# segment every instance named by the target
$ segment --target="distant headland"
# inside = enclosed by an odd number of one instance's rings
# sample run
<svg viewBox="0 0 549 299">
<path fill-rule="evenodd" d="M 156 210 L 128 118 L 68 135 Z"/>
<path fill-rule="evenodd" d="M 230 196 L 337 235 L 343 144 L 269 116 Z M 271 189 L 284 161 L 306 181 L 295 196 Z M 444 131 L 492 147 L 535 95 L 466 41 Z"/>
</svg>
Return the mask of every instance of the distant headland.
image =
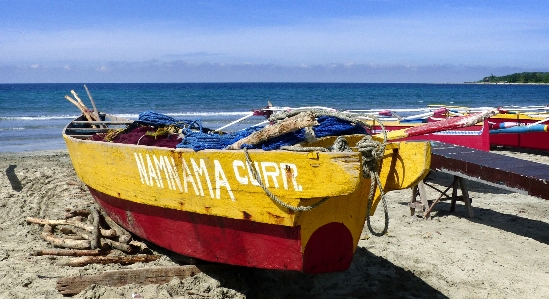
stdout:
<svg viewBox="0 0 549 299">
<path fill-rule="evenodd" d="M 466 82 L 464 83 L 487 84 L 549 84 L 549 72 L 523 72 L 521 73 L 516 73 L 508 75 L 502 76 L 496 76 L 492 74 L 487 77 L 485 77 L 481 80 L 473 82 Z"/>
</svg>

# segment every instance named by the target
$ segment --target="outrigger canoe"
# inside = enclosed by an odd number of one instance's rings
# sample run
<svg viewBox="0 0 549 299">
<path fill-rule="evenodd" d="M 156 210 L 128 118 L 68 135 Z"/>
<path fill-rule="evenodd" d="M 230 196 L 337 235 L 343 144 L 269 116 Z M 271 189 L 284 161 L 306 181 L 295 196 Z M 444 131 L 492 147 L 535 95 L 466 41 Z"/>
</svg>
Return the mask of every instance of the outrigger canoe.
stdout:
<svg viewBox="0 0 549 299">
<path fill-rule="evenodd" d="M 271 150 L 251 149 L 224 150 L 210 149 L 198 151 L 182 148 L 172 148 L 93 141 L 88 139 L 92 134 L 108 130 L 100 126 L 129 125 L 132 121 L 101 114 L 101 121 L 89 121 L 83 116 L 69 123 L 62 133 L 71 159 L 78 176 L 87 186 L 95 200 L 112 219 L 135 235 L 176 253 L 208 261 L 248 267 L 291 270 L 313 273 L 344 271 L 349 267 L 363 229 L 368 209 L 371 179 L 363 176 L 363 157 L 359 151 L 341 152 Z M 395 142 L 387 144 L 379 162 L 379 177 L 385 192 L 413 187 L 425 177 L 430 169 L 430 142 Z M 303 146 L 332 146 L 335 137 L 327 137 Z M 364 135 L 344 136 L 353 149 Z M 381 193 L 377 189 L 370 214 L 374 213 Z M 259 176 L 253 176 L 254 169 Z"/>
<path fill-rule="evenodd" d="M 506 146 L 526 149 L 549 150 L 549 117 L 546 106 L 541 107 L 507 107 L 497 108 L 499 113 L 473 126 L 466 127 L 405 138 L 404 140 L 426 140 L 442 142 L 468 147 L 484 151 L 488 151 L 497 146 Z M 488 108 L 447 107 L 434 105 L 424 109 L 365 110 L 357 110 L 378 114 L 387 131 L 401 130 L 405 128 L 417 127 L 429 122 L 434 122 L 487 109 Z M 377 121 L 371 119 L 368 123 L 373 126 L 373 132 L 378 132 L 382 129 Z M 402 114 L 411 112 L 426 112 L 421 114 L 396 118 L 397 113 Z"/>
</svg>

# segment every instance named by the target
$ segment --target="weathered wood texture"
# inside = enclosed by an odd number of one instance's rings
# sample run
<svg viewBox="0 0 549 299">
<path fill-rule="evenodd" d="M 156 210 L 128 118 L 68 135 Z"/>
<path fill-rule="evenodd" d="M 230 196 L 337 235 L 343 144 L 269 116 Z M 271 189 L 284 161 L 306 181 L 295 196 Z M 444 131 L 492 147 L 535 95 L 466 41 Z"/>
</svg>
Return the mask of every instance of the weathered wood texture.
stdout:
<svg viewBox="0 0 549 299">
<path fill-rule="evenodd" d="M 61 262 L 60 265 L 67 266 L 71 266 L 75 267 L 84 266 L 90 264 L 105 264 L 118 263 L 124 265 L 126 265 L 141 262 L 148 262 L 156 260 L 161 257 L 157 255 L 131 255 L 129 256 L 84 256 L 70 259 L 70 260 L 65 262 Z"/>
<path fill-rule="evenodd" d="M 313 113 L 311 112 L 304 112 L 284 120 L 271 126 L 268 126 L 259 131 L 255 132 L 247 137 L 242 139 L 227 147 L 227 149 L 235 150 L 240 148 L 243 144 L 247 144 L 254 145 L 284 134 L 298 130 L 303 128 L 313 126 L 318 124 Z"/>
<path fill-rule="evenodd" d="M 168 282 L 175 277 L 182 279 L 190 277 L 202 272 L 197 266 L 190 265 L 185 266 L 154 268 L 134 269 L 110 271 L 105 272 L 99 275 L 78 276 L 62 278 L 58 279 L 56 288 L 62 295 L 75 295 L 79 293 L 87 287 L 93 284 L 105 286 L 117 287 L 129 284 L 138 284 L 142 285 L 153 284 L 163 284 Z"/>
</svg>

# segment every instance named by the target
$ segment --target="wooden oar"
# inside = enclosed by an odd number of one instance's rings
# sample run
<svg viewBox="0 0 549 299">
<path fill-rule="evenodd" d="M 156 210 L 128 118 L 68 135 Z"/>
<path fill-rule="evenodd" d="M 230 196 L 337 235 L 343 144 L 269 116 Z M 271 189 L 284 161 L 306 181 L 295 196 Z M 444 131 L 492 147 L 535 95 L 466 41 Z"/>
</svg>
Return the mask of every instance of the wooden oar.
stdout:
<svg viewBox="0 0 549 299">
<path fill-rule="evenodd" d="M 428 134 L 443 131 L 466 127 L 474 125 L 494 115 L 498 114 L 498 109 L 490 109 L 479 113 L 471 114 L 459 117 L 454 117 L 443 120 L 409 128 L 387 132 L 387 140 L 394 140 L 409 137 Z M 372 136 L 373 139 L 379 141 L 383 141 L 383 134 L 380 133 Z"/>
</svg>

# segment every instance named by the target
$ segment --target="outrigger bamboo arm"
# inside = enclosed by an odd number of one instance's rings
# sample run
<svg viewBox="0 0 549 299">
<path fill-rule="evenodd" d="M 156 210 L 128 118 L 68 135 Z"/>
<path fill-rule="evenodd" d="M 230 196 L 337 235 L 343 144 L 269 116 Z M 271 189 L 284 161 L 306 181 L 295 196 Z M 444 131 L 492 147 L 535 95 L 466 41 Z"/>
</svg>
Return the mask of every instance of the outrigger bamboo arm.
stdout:
<svg viewBox="0 0 549 299">
<path fill-rule="evenodd" d="M 428 134 L 443 131 L 466 127 L 471 126 L 483 121 L 488 118 L 499 113 L 497 109 L 490 109 L 479 113 L 467 115 L 459 117 L 454 117 L 443 120 L 409 128 L 387 132 L 387 140 L 394 140 L 409 137 Z M 378 134 L 371 136 L 378 141 L 383 141 L 383 134 Z"/>
</svg>

